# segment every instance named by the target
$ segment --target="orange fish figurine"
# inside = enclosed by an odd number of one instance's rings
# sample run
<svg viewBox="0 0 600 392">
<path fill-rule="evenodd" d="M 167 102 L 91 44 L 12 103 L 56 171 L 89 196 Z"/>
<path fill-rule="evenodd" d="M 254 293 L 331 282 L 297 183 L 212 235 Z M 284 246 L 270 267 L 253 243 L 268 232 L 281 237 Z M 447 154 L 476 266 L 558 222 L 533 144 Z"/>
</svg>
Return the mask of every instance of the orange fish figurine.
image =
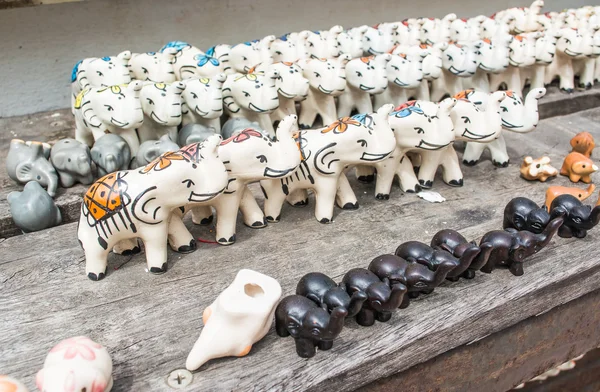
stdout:
<svg viewBox="0 0 600 392">
<path fill-rule="evenodd" d="M 588 198 L 594 192 L 595 188 L 595 184 L 590 184 L 587 189 L 582 189 L 574 187 L 554 186 L 550 186 L 546 191 L 546 196 L 545 205 L 549 212 L 552 202 L 557 196 L 565 194 L 569 194 L 577 198 L 582 201 Z"/>
<path fill-rule="evenodd" d="M 560 173 L 561 175 L 568 176 L 572 182 L 577 182 L 581 181 L 585 183 L 591 183 L 591 174 L 598 171 L 598 166 L 594 164 L 592 160 L 581 153 L 575 152 L 570 152 L 564 160 Z"/>
<path fill-rule="evenodd" d="M 588 132 L 580 132 L 575 136 L 571 139 L 570 143 L 573 152 L 578 152 L 584 155 L 590 159 L 592 152 L 595 147 L 595 142 L 593 136 Z"/>
</svg>

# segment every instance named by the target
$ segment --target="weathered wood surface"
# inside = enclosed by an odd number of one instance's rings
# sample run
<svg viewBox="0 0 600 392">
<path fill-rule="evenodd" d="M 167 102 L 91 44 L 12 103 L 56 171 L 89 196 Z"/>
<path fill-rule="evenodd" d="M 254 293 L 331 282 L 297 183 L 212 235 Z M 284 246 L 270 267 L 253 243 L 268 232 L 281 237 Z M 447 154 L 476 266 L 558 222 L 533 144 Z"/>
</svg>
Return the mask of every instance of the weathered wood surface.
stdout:
<svg viewBox="0 0 600 392">
<path fill-rule="evenodd" d="M 275 277 L 281 284 L 285 295 L 293 293 L 298 279 L 309 271 L 322 271 L 339 280 L 349 268 L 366 266 L 374 256 L 393 251 L 399 243 L 409 240 L 427 241 L 441 228 L 457 228 L 468 238 L 478 239 L 489 230 L 501 228 L 503 206 L 514 196 L 528 196 L 542 203 L 547 184 L 519 179 L 518 170 L 523 155 L 549 155 L 558 168 L 569 149 L 569 140 L 577 131 L 588 130 L 600 139 L 600 109 L 542 121 L 535 133 L 522 135 L 506 134 L 512 165 L 501 170 L 493 167 L 486 152 L 484 161 L 473 167 L 464 167 L 465 187 L 452 189 L 437 179 L 433 188 L 448 199 L 444 204 L 430 204 L 395 187 L 388 202 L 374 200 L 373 186 L 360 184 L 351 179 L 361 207 L 358 211 L 336 211 L 334 223 L 325 226 L 313 219 L 313 204 L 300 210 L 285 205 L 281 222 L 260 230 L 238 227 L 238 243 L 228 247 L 202 243 L 194 254 L 182 255 L 169 252 L 169 272 L 160 276 L 146 274 L 143 254 L 132 258 L 110 255 L 108 278 L 98 283 L 85 278 L 83 254 L 76 240 L 76 224 L 68 224 L 36 233 L 6 239 L 0 243 L 0 348 L 0 369 L 33 385 L 34 373 L 42 366 L 47 350 L 63 338 L 84 334 L 107 346 L 114 360 L 115 391 L 167 391 L 165 380 L 170 371 L 183 367 L 188 353 L 200 332 L 202 311 L 232 281 L 239 268 L 251 268 Z M 246 357 L 213 360 L 195 373 L 189 391 L 298 391 L 351 390 L 401 371 L 461 345 L 477 340 L 600 288 L 600 231 L 596 228 L 584 240 L 554 238 L 547 248 L 525 263 L 525 276 L 515 277 L 503 269 L 488 275 L 479 272 L 475 280 L 444 284 L 431 295 L 415 300 L 409 308 L 397 312 L 390 322 L 364 329 L 350 319 L 331 351 L 321 352 L 307 361 L 296 356 L 292 338 L 280 339 L 272 330 Z M 194 235 L 206 239 L 214 239 L 209 227 L 192 227 Z M 550 183 L 568 185 L 566 177 L 559 177 Z"/>
<path fill-rule="evenodd" d="M 55 111 L 26 116 L 0 119 L 0 172 L 0 238 L 5 238 L 21 234 L 20 230 L 12 220 L 6 197 L 12 191 L 21 190 L 22 186 L 8 178 L 5 169 L 5 162 L 10 140 L 14 138 L 43 141 L 52 144 L 62 138 L 74 136 L 74 120 L 68 108 Z M 550 86 L 547 94 L 540 102 L 540 118 L 546 118 L 574 113 L 580 111 L 600 106 L 600 87 L 585 91 L 579 91 L 572 94 L 560 93 L 556 87 Z M 64 223 L 76 221 L 79 217 L 79 209 L 82 197 L 87 187 L 79 184 L 69 189 L 58 188 L 55 200 L 61 211 Z"/>
<path fill-rule="evenodd" d="M 596 347 L 600 346 L 600 312 L 597 311 L 600 303 L 600 289 L 537 316 L 531 317 L 517 324 L 471 344 L 461 346 L 400 373 L 360 388 L 357 392 L 395 392 L 400 390 L 408 392 L 416 392 L 428 390 L 451 392 L 500 390 L 507 391 L 514 386 L 531 379 L 532 374 L 538 375 Z M 557 380 L 536 381 L 528 383 L 522 391 L 544 391 L 549 392 L 582 391 L 587 384 L 600 386 L 600 374 L 592 368 L 584 369 L 585 361 L 575 367 L 582 369 L 569 376 L 569 371 L 562 373 L 564 379 L 560 384 Z M 600 370 L 600 356 L 594 361 L 586 361 Z M 584 370 L 588 370 L 587 377 L 583 377 Z M 589 391 L 599 391 L 598 387 Z"/>
</svg>

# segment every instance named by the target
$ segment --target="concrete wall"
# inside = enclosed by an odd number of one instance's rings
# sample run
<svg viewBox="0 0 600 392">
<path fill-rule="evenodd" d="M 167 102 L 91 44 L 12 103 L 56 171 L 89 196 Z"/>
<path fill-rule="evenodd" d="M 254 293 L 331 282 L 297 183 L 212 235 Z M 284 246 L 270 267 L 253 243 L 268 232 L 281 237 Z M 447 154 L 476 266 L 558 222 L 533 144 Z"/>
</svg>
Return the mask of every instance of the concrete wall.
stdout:
<svg viewBox="0 0 600 392">
<path fill-rule="evenodd" d="M 502 8 L 527 5 L 530 0 L 511 0 L 500 2 L 477 0 L 444 1 L 344 0 L 115 0 L 92 0 L 83 2 L 0 10 L 0 117 L 20 115 L 70 106 L 70 75 L 73 65 L 82 58 L 112 55 L 128 49 L 134 52 L 156 51 L 165 43 L 172 40 L 184 40 L 204 50 L 217 43 L 237 43 L 271 34 L 279 35 L 292 31 L 326 29 L 336 24 L 348 27 L 421 16 L 438 17 L 453 12 L 460 17 L 469 17 L 481 14 L 491 14 Z M 547 0 L 545 10 L 558 10 L 568 7 L 578 7 L 597 0 Z"/>
</svg>

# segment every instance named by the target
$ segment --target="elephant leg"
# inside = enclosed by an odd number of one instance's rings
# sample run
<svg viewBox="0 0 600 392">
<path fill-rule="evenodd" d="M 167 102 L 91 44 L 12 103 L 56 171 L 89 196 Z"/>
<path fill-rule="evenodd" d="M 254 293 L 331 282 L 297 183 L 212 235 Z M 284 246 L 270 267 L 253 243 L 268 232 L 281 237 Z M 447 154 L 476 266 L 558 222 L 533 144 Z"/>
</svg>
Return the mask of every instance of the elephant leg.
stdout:
<svg viewBox="0 0 600 392">
<path fill-rule="evenodd" d="M 356 319 L 357 323 L 362 326 L 370 326 L 374 325 L 375 321 L 375 314 L 373 310 L 364 308 L 357 314 Z"/>
<path fill-rule="evenodd" d="M 279 222 L 282 207 L 286 197 L 286 195 L 283 190 L 281 180 L 262 180 L 260 183 L 265 195 L 264 208 L 265 215 L 268 222 Z"/>
<path fill-rule="evenodd" d="M 463 155 L 463 164 L 468 166 L 472 166 L 476 164 L 479 160 L 486 147 L 488 146 L 488 143 L 467 142 L 465 148 Z"/>
<path fill-rule="evenodd" d="M 420 296 L 420 292 L 409 292 L 407 293 L 409 298 L 411 299 L 415 299 L 419 297 Z"/>
<path fill-rule="evenodd" d="M 243 195 L 240 204 L 239 209 L 241 210 L 245 225 L 252 228 L 262 228 L 266 227 L 267 223 L 264 215 L 252 193 L 246 185 L 243 190 Z"/>
<path fill-rule="evenodd" d="M 573 236 L 573 232 L 570 227 L 566 226 L 563 224 L 559 229 L 557 234 L 558 234 L 559 237 L 564 238 L 572 238 Z"/>
<path fill-rule="evenodd" d="M 315 216 L 318 221 L 325 224 L 333 222 L 333 212 L 335 201 L 338 181 L 339 177 L 334 177 L 332 178 L 322 178 L 318 179 L 315 185 Z"/>
<path fill-rule="evenodd" d="M 355 167 L 355 174 L 357 178 L 358 181 L 365 183 L 369 183 L 374 181 L 375 177 L 375 172 L 374 168 L 370 166 L 360 165 Z"/>
<path fill-rule="evenodd" d="M 377 321 L 382 322 L 386 322 L 390 320 L 392 316 L 392 312 L 375 312 L 375 317 Z"/>
<path fill-rule="evenodd" d="M 432 187 L 435 176 L 437 169 L 440 164 L 442 157 L 443 151 L 437 150 L 435 151 L 425 151 L 421 152 L 422 161 L 419 170 L 418 179 L 420 186 L 426 189 L 430 189 Z M 411 162 L 405 155 L 404 161 Z"/>
<path fill-rule="evenodd" d="M 293 192 L 292 192 L 286 197 L 286 201 L 291 205 L 295 207 L 303 207 L 308 205 L 308 191 L 305 189 L 298 189 Z"/>
<path fill-rule="evenodd" d="M 127 239 L 119 241 L 112 249 L 113 253 L 118 254 L 125 256 L 128 256 L 140 253 L 141 251 L 137 238 L 130 238 L 132 239 Z"/>
<path fill-rule="evenodd" d="M 571 61 L 567 60 L 567 63 L 561 68 L 560 79 L 560 84 L 559 82 L 560 89 L 566 92 L 573 92 L 574 88 L 574 73 L 573 66 Z"/>
<path fill-rule="evenodd" d="M 338 117 L 334 99 L 333 96 L 327 96 L 323 101 L 319 107 L 322 120 L 324 126 L 328 125 L 336 121 Z"/>
<path fill-rule="evenodd" d="M 509 271 L 515 276 L 522 276 L 524 273 L 523 266 L 522 262 L 514 262 L 514 261 L 510 264 L 509 269 Z"/>
<path fill-rule="evenodd" d="M 314 124 L 317 114 L 317 112 L 312 104 L 314 102 L 307 102 L 310 100 L 305 100 L 307 101 L 302 101 L 300 113 L 298 121 L 299 127 L 302 129 L 310 128 Z"/>
<path fill-rule="evenodd" d="M 309 339 L 301 338 L 297 338 L 299 339 L 295 339 L 295 343 L 296 347 L 297 355 L 303 358 L 310 358 L 314 356 L 316 352 L 315 345 L 313 341 Z"/>
<path fill-rule="evenodd" d="M 345 210 L 355 210 L 359 208 L 359 204 L 355 195 L 345 174 L 343 172 L 339 177 L 336 195 L 336 204 L 341 208 Z"/>
<path fill-rule="evenodd" d="M 75 134 L 75 139 L 80 142 L 91 147 L 93 146 L 95 140 L 92 132 L 91 132 L 86 128 L 76 123 Z"/>
<path fill-rule="evenodd" d="M 285 337 L 290 336 L 290 334 L 286 327 L 285 322 L 281 321 L 278 321 L 276 318 L 275 328 L 277 335 L 281 337 Z"/>
<path fill-rule="evenodd" d="M 404 296 L 402 301 L 399 307 L 399 309 L 403 309 L 407 308 L 410 304 L 410 298 L 409 294 L 411 293 L 406 293 L 408 294 Z"/>
<path fill-rule="evenodd" d="M 444 152 L 442 158 L 441 164 L 443 171 L 443 181 L 447 184 L 451 186 L 463 186 L 463 176 L 457 154 L 453 146 L 449 146 Z"/>
<path fill-rule="evenodd" d="M 181 215 L 174 213 L 171 216 L 168 227 L 168 242 L 172 250 L 181 253 L 190 253 L 195 251 L 197 247 L 196 241 L 184 224 L 182 220 Z"/>
<path fill-rule="evenodd" d="M 169 224 L 163 221 L 163 223 L 150 227 L 146 227 L 141 238 L 144 244 L 146 252 L 146 259 L 149 273 L 160 274 L 167 272 L 167 250 L 166 241 L 168 237 L 168 232 Z M 172 214 L 172 218 L 176 217 L 176 215 Z"/>
<path fill-rule="evenodd" d="M 420 168 L 420 167 L 422 164 L 422 159 L 421 154 L 420 154 L 417 152 L 407 152 L 406 155 L 410 160 L 413 167 L 414 168 Z"/>
<path fill-rule="evenodd" d="M 338 101 L 337 113 L 338 117 L 346 117 L 350 116 L 352 110 L 355 106 L 354 104 L 354 100 L 351 93 L 347 90 L 339 96 Z"/>
<path fill-rule="evenodd" d="M 211 206 L 199 206 L 191 208 L 192 222 L 197 225 L 207 225 L 213 222 L 214 217 L 213 216 L 213 212 Z"/>
<path fill-rule="evenodd" d="M 103 279 L 106 275 L 107 265 L 107 257 L 109 252 L 108 248 L 105 250 L 97 244 L 93 243 L 91 244 L 84 244 L 84 250 L 86 261 L 85 272 L 89 279 L 96 281 Z"/>
<path fill-rule="evenodd" d="M 119 132 L 119 136 L 120 136 L 125 140 L 128 145 L 130 149 L 131 155 L 133 157 L 135 157 L 139 148 L 140 144 L 140 142 L 136 132 L 135 129 L 128 129 L 130 130 L 126 130 Z"/>
<path fill-rule="evenodd" d="M 474 269 L 467 269 L 466 272 L 465 270 L 461 276 L 466 279 L 471 279 L 475 278 L 476 274 L 476 273 Z"/>
<path fill-rule="evenodd" d="M 216 241 L 222 245 L 232 245 L 236 240 L 236 224 L 241 198 L 242 198 L 244 189 L 243 188 L 232 194 L 222 194 L 219 199 L 215 202 L 215 206 L 217 213 L 216 236 Z"/>
<path fill-rule="evenodd" d="M 501 134 L 497 139 L 489 143 L 488 146 L 490 150 L 491 155 L 494 166 L 501 167 L 507 167 L 509 163 L 509 157 L 507 152 L 506 145 L 503 135 Z"/>
<path fill-rule="evenodd" d="M 331 349 L 332 348 L 334 343 L 333 340 L 329 340 L 331 341 L 319 341 L 317 344 L 317 345 L 320 351 L 321 350 L 326 351 Z"/>
<path fill-rule="evenodd" d="M 420 191 L 421 187 L 418 180 L 411 162 L 406 156 L 403 156 L 399 163 L 396 173 L 398 175 L 401 189 L 407 193 L 416 193 Z"/>
</svg>

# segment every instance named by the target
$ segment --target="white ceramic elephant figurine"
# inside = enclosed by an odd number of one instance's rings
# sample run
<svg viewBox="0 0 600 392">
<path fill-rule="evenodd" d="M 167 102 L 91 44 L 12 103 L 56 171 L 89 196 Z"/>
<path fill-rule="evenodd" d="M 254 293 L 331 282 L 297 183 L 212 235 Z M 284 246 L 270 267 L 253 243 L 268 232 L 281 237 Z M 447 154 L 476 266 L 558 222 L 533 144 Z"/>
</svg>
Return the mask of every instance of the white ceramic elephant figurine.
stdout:
<svg viewBox="0 0 600 392">
<path fill-rule="evenodd" d="M 546 94 L 546 88 L 537 88 L 531 90 L 527 95 L 524 102 L 517 92 L 506 91 L 507 96 L 500 106 L 500 113 L 503 130 L 519 133 L 527 133 L 535 130 L 539 120 L 538 107 L 538 100 Z M 463 157 L 463 163 L 470 165 L 477 163 L 486 147 L 490 150 L 493 164 L 498 167 L 507 167 L 509 162 L 509 157 L 506 148 L 506 144 L 502 135 L 498 139 L 486 144 L 482 143 L 475 143 L 467 142 Z M 487 94 L 475 91 L 466 98 L 480 106 L 482 110 L 486 110 L 489 99 Z"/>
<path fill-rule="evenodd" d="M 274 136 L 274 130 L 270 118 L 270 114 L 274 112 L 279 106 L 279 100 L 276 82 L 279 77 L 279 72 L 274 69 L 266 72 L 254 71 L 247 74 L 234 74 L 228 75 L 223 87 L 223 102 L 226 110 L 231 118 L 242 117 L 259 123 L 262 129 L 266 131 L 272 136 Z"/>
<path fill-rule="evenodd" d="M 182 116 L 182 125 L 195 124 L 200 124 L 214 129 L 219 132 L 221 128 L 220 118 L 223 113 L 223 84 L 227 77 L 224 73 L 220 73 L 211 78 L 192 78 L 181 81 L 185 86 L 182 96 L 183 101 L 181 106 Z"/>
<path fill-rule="evenodd" d="M 339 96 L 346 90 L 345 67 L 350 59 L 350 55 L 346 54 L 342 54 L 336 59 L 314 59 L 300 60 L 299 63 L 303 70 L 304 77 L 309 81 L 310 87 L 308 93 L 307 99 L 301 102 L 301 109 L 299 119 L 300 129 L 309 128 L 314 124 L 317 116 L 320 116 L 323 124 L 328 124 L 333 122 L 338 118 L 334 98 Z"/>
<path fill-rule="evenodd" d="M 442 73 L 439 78 L 432 81 L 431 94 L 431 99 L 437 101 L 448 95 L 452 96 L 463 90 L 463 79 L 471 77 L 475 75 L 481 61 L 481 57 L 478 54 L 482 41 L 467 43 L 450 43 L 443 53 L 442 59 L 443 63 Z"/>
<path fill-rule="evenodd" d="M 560 80 L 560 89 L 565 92 L 570 93 L 574 91 L 575 85 L 574 79 L 577 67 L 577 61 L 585 57 L 585 53 L 588 48 L 586 41 L 590 42 L 585 36 L 585 30 L 583 33 L 579 30 L 567 27 L 560 30 L 560 37 L 557 42 L 556 47 L 556 55 L 553 62 L 547 66 L 546 70 L 544 84 L 550 84 L 557 76 Z"/>
<path fill-rule="evenodd" d="M 535 0 L 530 7 L 521 8 L 511 8 L 499 12 L 495 14 L 495 18 L 508 24 L 513 34 L 520 34 L 537 31 L 541 28 L 537 21 L 544 4 L 544 0 Z"/>
<path fill-rule="evenodd" d="M 113 133 L 119 135 L 128 143 L 132 156 L 136 154 L 140 144 L 136 129 L 142 125 L 144 116 L 140 100 L 140 93 L 144 83 L 140 81 L 134 81 L 127 85 L 85 89 L 78 96 L 74 104 L 75 124 L 75 139 L 91 147 L 98 139 L 108 133 Z"/>
<path fill-rule="evenodd" d="M 273 60 L 273 62 L 295 62 L 301 59 L 305 59 L 309 57 L 306 41 L 310 33 L 309 31 L 303 31 L 299 33 L 288 33 L 278 38 L 270 45 L 270 49 Z"/>
<path fill-rule="evenodd" d="M 132 79 L 128 67 L 128 63 L 132 55 L 131 51 L 125 51 L 115 56 L 110 56 L 99 58 L 87 58 L 80 61 L 74 66 L 71 76 L 72 93 L 71 106 L 74 107 L 75 101 L 79 93 L 86 88 L 95 87 L 105 87 L 130 83 Z"/>
<path fill-rule="evenodd" d="M 335 58 L 341 54 L 340 48 L 338 42 L 338 37 L 343 31 L 343 26 L 336 25 L 329 30 L 313 32 L 309 32 L 306 42 L 308 54 L 310 58 Z"/>
<path fill-rule="evenodd" d="M 536 62 L 536 42 L 543 34 L 539 32 L 533 33 L 525 33 L 521 35 L 514 36 L 509 45 L 509 66 L 504 72 L 496 73 L 490 75 L 490 87 L 491 91 L 496 91 L 505 83 L 507 90 L 511 90 L 522 94 L 521 88 L 524 84 L 521 79 L 521 70 L 532 67 Z"/>
<path fill-rule="evenodd" d="M 80 391 L 99 392 L 110 392 L 113 386 L 112 367 L 112 360 L 106 348 L 84 336 L 79 336 L 64 340 L 52 348 L 48 354 L 44 363 L 44 367 L 36 374 L 36 385 L 40 391 L 49 392 Z"/>
<path fill-rule="evenodd" d="M 426 50 L 422 49 L 418 46 L 414 47 L 417 50 L 412 50 L 408 47 L 404 46 L 398 46 L 394 51 L 390 60 L 386 65 L 386 71 L 388 84 L 388 88 L 380 94 L 374 96 L 374 103 L 375 107 L 379 107 L 387 103 L 391 103 L 397 106 L 407 101 L 412 97 L 423 94 L 429 96 L 429 89 L 426 80 L 424 84 L 423 59 L 427 54 Z M 412 51 L 401 52 L 397 49 L 407 49 Z M 426 89 L 426 93 L 420 89 Z"/>
<path fill-rule="evenodd" d="M 272 62 L 272 56 L 270 51 L 270 47 L 277 37 L 270 35 L 258 41 L 241 43 L 232 46 L 230 50 L 228 59 L 230 68 L 226 74 L 243 73 L 250 73 L 259 63 L 268 63 Z"/>
<path fill-rule="evenodd" d="M 350 60 L 346 65 L 345 69 L 347 86 L 343 94 L 338 99 L 337 116 L 344 117 L 350 116 L 353 110 L 357 110 L 360 113 L 369 113 L 373 112 L 373 107 L 371 96 L 376 96 L 384 92 L 388 86 L 387 66 L 392 58 L 391 54 L 388 53 L 376 56 L 362 57 Z"/>
<path fill-rule="evenodd" d="M 281 296 L 282 291 L 278 282 L 269 276 L 247 269 L 243 269 L 238 272 L 234 281 L 203 312 L 203 328 L 198 339 L 189 354 L 186 361 L 186 368 L 191 371 L 198 369 L 210 359 L 228 356 L 244 356 L 249 353 L 253 345 L 264 337 L 271 327 L 276 306 Z"/>
<path fill-rule="evenodd" d="M 486 18 L 482 16 L 466 19 L 458 18 L 452 21 L 450 25 L 450 40 L 454 42 L 469 41 L 476 41 L 480 40 L 481 22 Z"/>
<path fill-rule="evenodd" d="M 172 49 L 177 50 L 173 63 L 173 68 L 177 80 L 181 80 L 198 77 L 203 78 L 207 77 L 210 78 L 220 73 L 229 72 L 230 68 L 229 63 L 229 54 L 231 47 L 228 45 L 217 45 L 210 48 L 205 52 L 183 41 L 171 41 L 162 47 L 159 52 L 163 53 Z"/>
<path fill-rule="evenodd" d="M 378 55 L 387 53 L 392 49 L 396 42 L 395 35 L 395 31 L 399 26 L 396 24 L 387 24 L 380 29 L 376 27 L 367 27 L 367 29 L 363 35 L 362 39 L 363 47 L 363 52 L 365 56 Z"/>
<path fill-rule="evenodd" d="M 175 48 L 168 48 L 161 52 L 150 52 L 137 54 L 133 54 L 129 62 L 129 69 L 133 79 L 156 83 L 172 83 L 176 81 L 176 77 L 173 64 L 179 51 Z"/>
<path fill-rule="evenodd" d="M 506 96 L 505 92 L 499 91 L 489 95 L 488 102 L 485 110 L 482 110 L 472 102 L 464 99 L 474 92 L 471 90 L 467 90 L 456 96 L 457 102 L 450 113 L 452 121 L 455 141 L 466 141 L 470 143 L 489 143 L 499 138 L 502 130 L 502 120 L 500 114 L 500 105 Z M 426 150 L 420 152 L 421 160 L 418 176 L 420 186 L 427 189 L 432 187 L 436 171 L 439 165 L 443 170 L 443 181 L 450 186 L 463 186 L 463 177 L 457 154 L 453 146 L 449 146 L 438 150 Z"/>
<path fill-rule="evenodd" d="M 187 85 L 180 81 L 172 83 L 149 83 L 145 84 L 140 93 L 140 100 L 144 117 L 143 123 L 137 129 L 138 136 L 141 143 L 151 140 L 156 140 L 160 138 L 164 135 L 168 135 L 173 142 L 177 141 L 178 126 L 182 123 L 182 93 Z"/>
<path fill-rule="evenodd" d="M 442 19 L 432 18 L 423 18 L 420 33 L 421 31 L 421 43 L 430 44 L 434 44 L 440 42 L 449 42 L 451 39 L 451 24 L 458 17 L 453 13 L 445 15 Z"/>
<path fill-rule="evenodd" d="M 480 24 L 480 39 L 488 39 L 492 40 L 502 36 L 509 35 L 510 33 L 510 29 L 509 24 L 504 21 L 497 18 L 491 18 L 484 16 L 480 16 L 482 20 Z M 515 18 L 509 15 L 509 22 Z"/>
<path fill-rule="evenodd" d="M 499 74 L 505 71 L 509 66 L 509 46 L 512 41 L 512 36 L 508 35 L 500 36 L 492 40 L 488 39 L 484 39 L 480 41 L 478 53 L 479 59 L 479 65 L 474 76 L 463 79 L 462 85 L 464 89 L 473 89 L 485 92 L 491 92 L 490 81 L 490 75 L 495 74 Z"/>
<path fill-rule="evenodd" d="M 523 68 L 520 69 L 521 87 L 521 92 L 524 88 L 528 80 L 531 89 L 540 88 L 544 88 L 544 81 L 547 67 L 555 60 L 557 43 L 562 33 L 561 29 L 550 27 L 545 29 L 542 36 L 536 40 L 535 49 L 535 64 L 529 67 Z"/>
<path fill-rule="evenodd" d="M 583 38 L 583 41 L 581 47 L 581 56 L 579 56 L 573 60 L 573 70 L 575 76 L 579 77 L 577 88 L 581 89 L 590 89 L 593 85 L 594 81 L 596 60 L 600 55 L 600 47 L 597 46 L 600 42 L 600 36 L 596 34 L 600 29 L 600 23 L 591 27 L 588 26 L 578 29 Z"/>
<path fill-rule="evenodd" d="M 148 269 L 150 273 L 165 273 L 167 268 L 167 239 L 171 210 L 192 202 L 206 202 L 220 195 L 227 185 L 228 179 L 226 169 L 217 155 L 217 149 L 222 137 L 215 135 L 200 143 L 191 144 L 177 151 L 164 154 L 143 168 L 112 173 L 97 180 L 84 195 L 78 227 L 78 239 L 84 251 L 86 260 L 86 274 L 92 280 L 100 280 L 106 276 L 107 256 L 114 246 L 122 240 L 141 238 L 145 246 Z"/>
<path fill-rule="evenodd" d="M 368 30 L 368 26 L 364 25 L 359 27 L 353 28 L 349 30 L 341 32 L 337 37 L 340 52 L 349 54 L 353 58 L 363 57 L 363 37 L 367 30 Z"/>
<path fill-rule="evenodd" d="M 288 176 L 277 180 L 262 180 L 261 185 L 265 194 L 264 211 L 268 222 L 278 222 L 286 196 L 300 190 L 313 189 L 316 199 L 315 217 L 321 223 L 330 223 L 333 219 L 333 211 L 338 187 L 350 188 L 343 173 L 346 166 L 386 160 L 395 147 L 395 138 L 387 123 L 387 117 L 394 106 L 387 104 L 375 113 L 363 115 L 365 123 L 371 124 L 374 128 L 370 128 L 355 118 L 342 118 L 324 128 L 299 131 L 296 137 L 302 159 L 299 168 Z"/>
</svg>

